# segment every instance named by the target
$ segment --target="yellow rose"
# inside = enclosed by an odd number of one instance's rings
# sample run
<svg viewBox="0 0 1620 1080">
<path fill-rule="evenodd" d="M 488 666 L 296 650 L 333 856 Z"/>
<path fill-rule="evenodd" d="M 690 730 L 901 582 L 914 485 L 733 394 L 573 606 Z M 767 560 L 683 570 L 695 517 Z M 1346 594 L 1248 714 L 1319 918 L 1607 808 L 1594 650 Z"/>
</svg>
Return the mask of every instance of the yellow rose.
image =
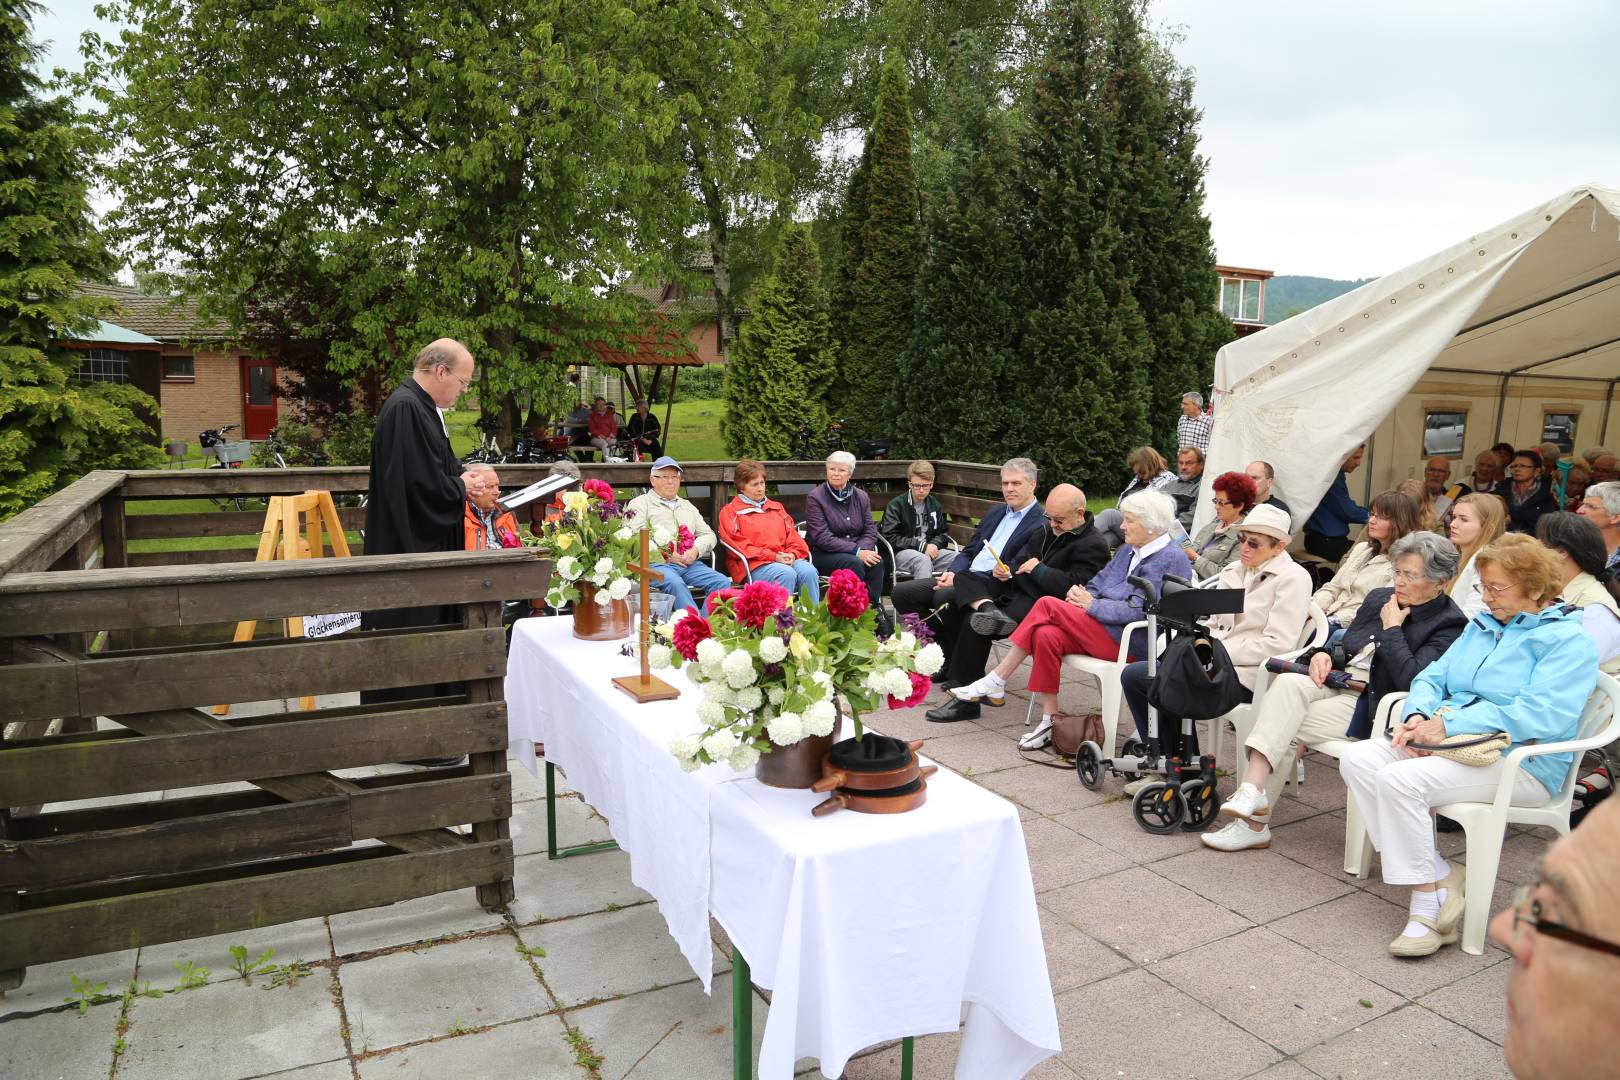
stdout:
<svg viewBox="0 0 1620 1080">
<path fill-rule="evenodd" d="M 801 632 L 795 631 L 790 637 L 788 645 L 789 651 L 796 659 L 803 661 L 811 655 L 812 647 L 809 641 Z"/>
<path fill-rule="evenodd" d="M 555 540 L 556 547 L 560 551 L 567 551 L 572 547 L 575 541 L 575 536 L 571 533 L 556 533 Z"/>
<path fill-rule="evenodd" d="M 589 498 L 584 491 L 575 490 L 564 493 L 562 498 L 565 509 L 578 513 L 582 513 L 587 509 Z"/>
</svg>

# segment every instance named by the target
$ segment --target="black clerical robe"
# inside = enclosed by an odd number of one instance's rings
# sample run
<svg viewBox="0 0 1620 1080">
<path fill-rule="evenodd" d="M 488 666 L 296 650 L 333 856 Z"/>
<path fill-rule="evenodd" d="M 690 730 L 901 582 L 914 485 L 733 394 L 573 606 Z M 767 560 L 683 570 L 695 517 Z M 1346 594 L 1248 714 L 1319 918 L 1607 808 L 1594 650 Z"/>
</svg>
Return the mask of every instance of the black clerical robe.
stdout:
<svg viewBox="0 0 1620 1080">
<path fill-rule="evenodd" d="M 463 547 L 464 486 L 460 478 L 462 467 L 454 454 L 436 406 L 420 385 L 410 378 L 390 395 L 380 411 L 371 444 L 370 487 L 364 542 L 366 556 L 459 550 Z M 432 605 L 363 612 L 362 629 L 387 629 L 444 623 L 457 619 L 456 608 Z M 443 691 L 430 685 L 362 693 L 363 703 L 432 695 Z"/>
</svg>

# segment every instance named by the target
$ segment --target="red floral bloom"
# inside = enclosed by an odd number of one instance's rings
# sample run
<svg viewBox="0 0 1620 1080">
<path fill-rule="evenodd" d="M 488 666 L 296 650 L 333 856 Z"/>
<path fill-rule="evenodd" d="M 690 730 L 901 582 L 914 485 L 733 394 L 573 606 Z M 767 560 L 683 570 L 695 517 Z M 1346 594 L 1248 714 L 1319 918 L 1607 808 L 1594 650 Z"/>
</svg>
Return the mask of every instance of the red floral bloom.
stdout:
<svg viewBox="0 0 1620 1080">
<path fill-rule="evenodd" d="M 841 569 L 834 572 L 831 576 L 827 592 L 827 608 L 830 614 L 836 617 L 853 620 L 859 618 L 871 606 L 865 585 L 861 578 L 849 569 Z"/>
<path fill-rule="evenodd" d="M 887 697 L 887 704 L 890 709 L 897 709 L 910 708 L 922 703 L 927 696 L 932 686 L 931 678 L 915 672 L 908 672 L 912 687 L 911 694 L 905 700 L 898 699 L 891 695 Z"/>
<path fill-rule="evenodd" d="M 522 547 L 522 542 L 518 537 L 511 529 L 500 529 L 499 537 L 500 543 L 503 548 L 513 548 Z"/>
<path fill-rule="evenodd" d="M 677 537 L 668 544 L 666 548 L 668 556 L 673 557 L 687 552 L 695 545 L 695 537 L 687 526 L 679 525 Z"/>
<path fill-rule="evenodd" d="M 674 624 L 672 635 L 672 644 L 675 649 L 685 660 L 692 661 L 697 659 L 697 647 L 702 641 L 712 637 L 712 627 L 708 620 L 693 609 L 689 609 L 688 614 Z"/>
<path fill-rule="evenodd" d="M 583 490 L 589 495 L 606 503 L 612 503 L 616 501 L 612 487 L 602 480 L 595 478 L 585 479 L 582 485 Z"/>
<path fill-rule="evenodd" d="M 756 629 L 762 628 L 766 619 L 772 616 L 790 601 L 790 594 L 783 586 L 764 581 L 756 581 L 745 586 L 740 597 L 734 602 L 733 611 L 739 624 Z"/>
</svg>

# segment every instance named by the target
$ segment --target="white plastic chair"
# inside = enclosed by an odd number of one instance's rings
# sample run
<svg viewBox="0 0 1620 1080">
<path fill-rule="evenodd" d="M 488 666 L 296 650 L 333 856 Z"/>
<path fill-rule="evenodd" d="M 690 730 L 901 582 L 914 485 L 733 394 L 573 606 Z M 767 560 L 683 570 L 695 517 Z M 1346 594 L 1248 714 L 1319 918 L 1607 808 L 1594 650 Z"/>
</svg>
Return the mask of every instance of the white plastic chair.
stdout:
<svg viewBox="0 0 1620 1080">
<path fill-rule="evenodd" d="M 1343 864 L 1344 872 L 1363 879 L 1370 875 L 1372 847 L 1365 828 L 1364 819 L 1353 794 L 1347 790 L 1346 807 L 1345 848 Z M 1389 731 L 1407 696 L 1406 692 L 1392 692 L 1380 699 L 1377 715 L 1372 719 L 1371 730 L 1378 737 Z M 1325 741 L 1314 745 L 1311 749 L 1337 760 L 1341 759 L 1346 750 L 1360 740 L 1345 738 Z M 1268 785 L 1268 794 L 1274 806 L 1281 791 L 1293 778 L 1293 770 L 1281 770 L 1273 774 L 1272 784 Z"/>
<path fill-rule="evenodd" d="M 1105 743 L 1102 747 L 1102 758 L 1112 758 L 1116 755 L 1118 726 L 1123 712 L 1122 673 L 1129 662 L 1128 647 L 1134 633 L 1139 631 L 1146 635 L 1147 625 L 1146 620 L 1129 623 L 1122 631 L 1117 657 L 1111 661 L 1080 654 L 1067 654 L 1062 659 L 1063 668 L 1089 675 L 1098 681 L 1101 698 L 1100 712 L 1104 731 Z M 1030 694 L 1026 726 L 1033 717 L 1035 695 Z M 1164 636 L 1161 632 L 1159 641 L 1153 646 L 1161 649 Z"/>
<path fill-rule="evenodd" d="M 1258 719 L 1260 708 L 1271 678 L 1265 664 L 1261 664 L 1256 680 L 1251 701 L 1237 706 L 1223 716 L 1210 723 L 1210 754 L 1218 760 L 1222 746 L 1225 724 L 1231 723 L 1239 753 Z M 1282 658 L 1292 659 L 1305 650 L 1318 647 L 1326 641 L 1328 633 L 1328 620 L 1321 608 L 1312 601 L 1308 610 L 1308 620 L 1302 628 L 1298 643 L 1294 649 Z"/>
</svg>

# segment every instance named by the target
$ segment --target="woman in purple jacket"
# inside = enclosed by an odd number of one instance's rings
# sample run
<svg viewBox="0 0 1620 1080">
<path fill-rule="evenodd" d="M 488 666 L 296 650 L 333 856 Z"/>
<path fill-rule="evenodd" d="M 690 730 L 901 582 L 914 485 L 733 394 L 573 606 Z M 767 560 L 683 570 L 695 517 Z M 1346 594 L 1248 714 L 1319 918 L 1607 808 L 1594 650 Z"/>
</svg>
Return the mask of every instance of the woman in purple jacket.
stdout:
<svg viewBox="0 0 1620 1080">
<path fill-rule="evenodd" d="M 814 565 L 820 575 L 829 576 L 838 569 L 849 569 L 863 579 L 881 628 L 887 621 L 880 603 L 886 573 L 884 561 L 879 550 L 878 532 L 868 495 L 850 482 L 855 466 L 855 457 L 846 451 L 836 451 L 826 459 L 826 482 L 816 487 L 806 498 L 805 513 L 808 544 Z"/>
</svg>

